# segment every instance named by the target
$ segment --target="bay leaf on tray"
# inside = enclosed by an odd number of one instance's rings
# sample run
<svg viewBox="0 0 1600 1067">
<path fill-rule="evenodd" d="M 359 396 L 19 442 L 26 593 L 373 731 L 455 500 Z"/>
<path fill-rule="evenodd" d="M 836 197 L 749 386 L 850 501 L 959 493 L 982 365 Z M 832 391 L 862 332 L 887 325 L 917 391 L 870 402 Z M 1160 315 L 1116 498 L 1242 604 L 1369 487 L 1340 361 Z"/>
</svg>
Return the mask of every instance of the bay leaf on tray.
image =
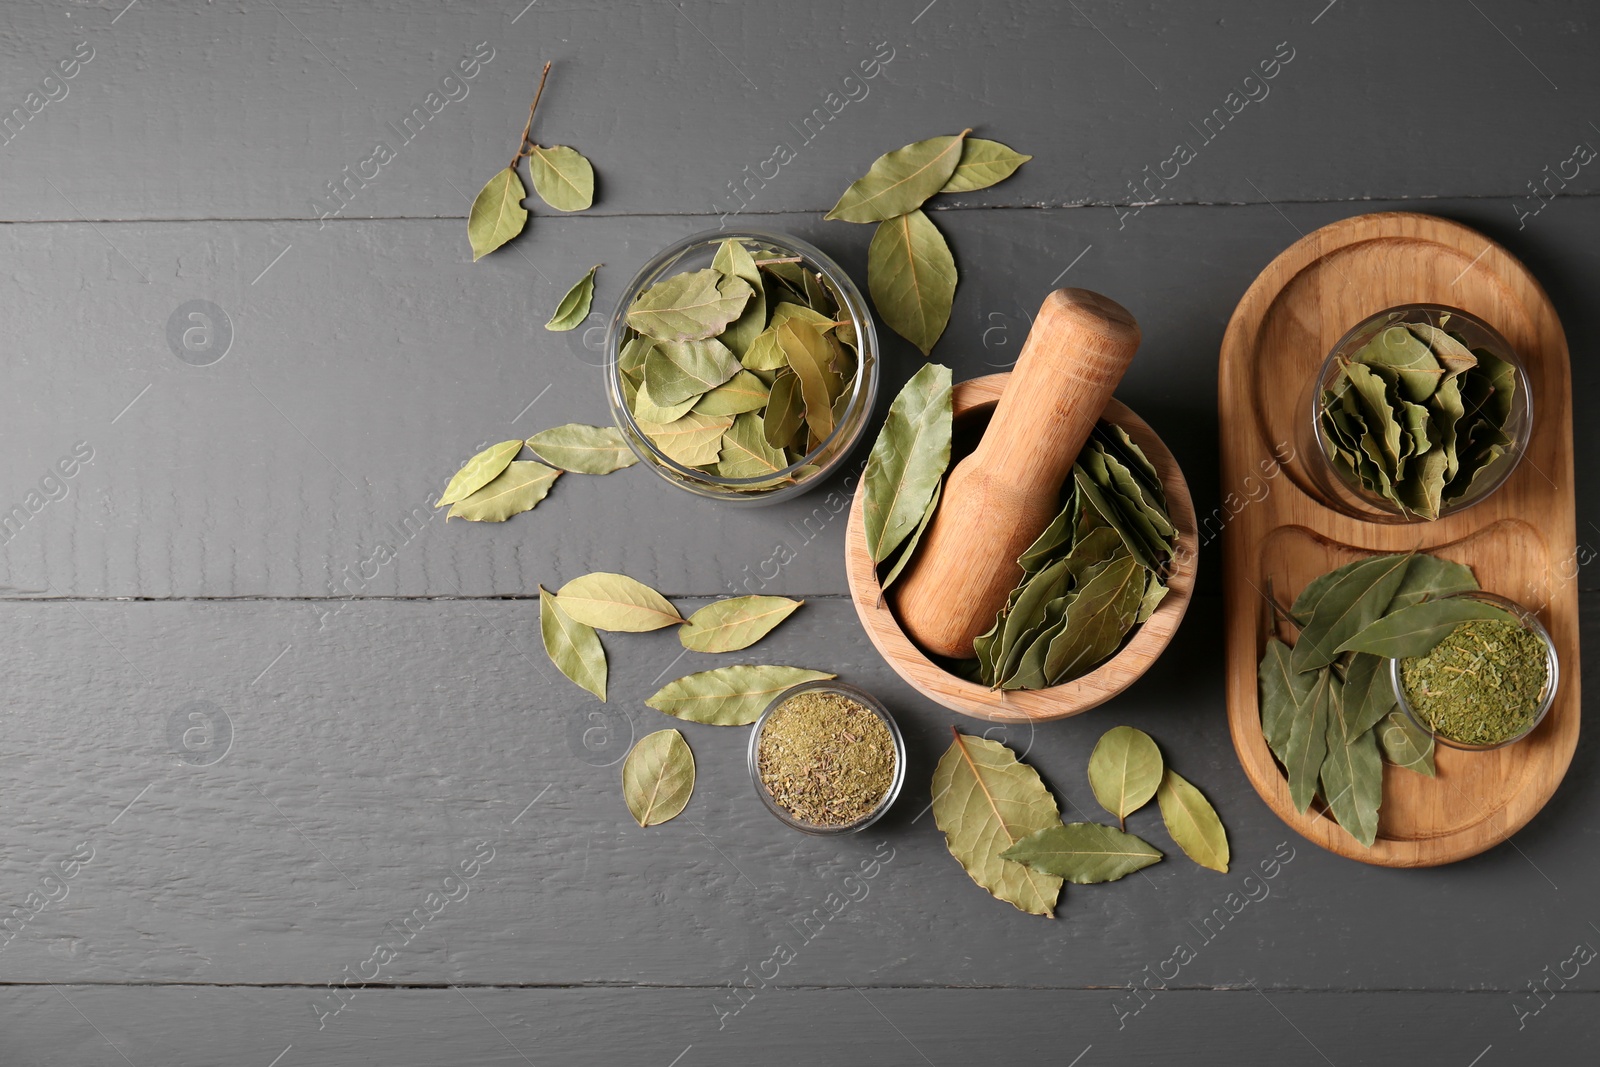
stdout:
<svg viewBox="0 0 1600 1067">
<path fill-rule="evenodd" d="M 880 223 L 870 242 L 868 256 L 868 287 L 875 306 L 884 323 L 928 356 L 948 324 L 958 277 L 955 262 L 943 235 L 923 212 L 915 210 Z"/>
<path fill-rule="evenodd" d="M 475 492 L 452 505 L 446 519 L 458 517 L 471 521 L 502 522 L 514 515 L 530 510 L 543 500 L 555 480 L 563 472 L 534 461 L 512 461 L 501 474 Z"/>
<path fill-rule="evenodd" d="M 469 211 L 468 233 L 474 261 L 493 251 L 521 232 L 529 214 L 520 202 L 528 195 L 514 167 L 507 167 L 491 178 L 475 197 Z"/>
<path fill-rule="evenodd" d="M 1285 762 L 1291 799 L 1298 812 L 1305 812 L 1316 794 L 1322 765 L 1327 754 L 1327 730 L 1330 719 L 1342 705 L 1342 683 L 1330 666 L 1323 666 L 1315 672 L 1314 681 L 1304 700 L 1296 704 L 1287 744 L 1288 758 Z"/>
<path fill-rule="evenodd" d="M 1371 623 L 1341 644 L 1338 651 L 1355 651 L 1388 658 L 1405 658 L 1425 655 L 1462 623 L 1479 620 L 1515 621 L 1514 616 L 1497 606 L 1469 598 L 1448 597 L 1418 603 L 1389 613 Z"/>
<path fill-rule="evenodd" d="M 950 179 L 962 157 L 962 144 L 969 130 L 957 135 L 937 137 L 907 145 L 878 157 L 864 176 L 852 183 L 825 217 L 829 220 L 840 220 L 861 223 L 879 222 L 915 210 L 930 197 L 939 192 Z"/>
<path fill-rule="evenodd" d="M 1258 670 L 1263 734 L 1271 751 L 1287 766 L 1290 732 L 1298 707 L 1308 696 L 1316 679 L 1315 674 L 1294 672 L 1290 664 L 1290 648 L 1273 636 L 1269 640 Z"/>
<path fill-rule="evenodd" d="M 705 653 L 722 653 L 743 649 L 759 641 L 802 605 L 804 601 L 778 596 L 751 595 L 718 600 L 694 612 L 679 630 L 679 639 L 684 648 Z"/>
<path fill-rule="evenodd" d="M 1393 711 L 1386 716 L 1375 729 L 1383 756 L 1392 764 L 1431 777 L 1435 775 L 1433 738 L 1401 712 Z"/>
<path fill-rule="evenodd" d="M 538 457 L 549 465 L 568 472 L 595 475 L 604 475 L 636 464 L 639 458 L 628 448 L 616 426 L 601 427 L 573 423 L 546 429 L 535 434 L 527 440 L 527 445 Z"/>
<path fill-rule="evenodd" d="M 1327 751 L 1320 773 L 1324 799 L 1338 824 L 1369 849 L 1375 841 L 1382 794 L 1382 764 L 1376 734 L 1370 729 L 1360 734 L 1348 734 L 1344 727 L 1346 716 L 1333 714 L 1328 724 Z"/>
<path fill-rule="evenodd" d="M 451 479 L 434 506 L 439 507 L 455 503 L 471 495 L 501 474 L 521 450 L 524 443 L 519 439 L 492 445 L 473 456 Z"/>
<path fill-rule="evenodd" d="M 1101 736 L 1090 756 L 1087 772 L 1091 787 L 1100 805 L 1119 820 L 1119 826 L 1125 825 L 1126 817 L 1136 811 L 1154 797 L 1162 779 L 1164 763 L 1157 744 L 1143 731 L 1124 725 L 1113 728 Z"/>
<path fill-rule="evenodd" d="M 594 176 L 592 165 L 582 154 L 567 146 L 546 147 L 529 143 L 528 152 L 530 177 L 539 196 L 551 207 L 561 211 L 570 212 L 585 210 L 593 204 Z"/>
<path fill-rule="evenodd" d="M 692 752 L 682 734 L 673 728 L 647 734 L 636 743 L 624 761 L 622 772 L 624 798 L 630 812 L 640 827 L 647 827 L 667 822 L 682 812 L 691 798 L 695 783 L 696 770 Z"/>
<path fill-rule="evenodd" d="M 1031 160 L 1032 156 L 1019 153 L 1000 142 L 967 136 L 963 142 L 960 158 L 950 177 L 937 192 L 944 193 L 969 192 L 990 187 L 1008 178 L 1024 163 Z"/>
<path fill-rule="evenodd" d="M 1172 769 L 1167 768 L 1157 793 L 1157 800 L 1166 826 L 1175 843 L 1198 865 L 1223 873 L 1227 872 L 1230 859 L 1230 849 L 1225 829 L 1211 804 L 1198 789 Z"/>
<path fill-rule="evenodd" d="M 891 404 L 883 426 L 871 450 L 861 478 L 864 484 L 863 522 L 869 554 L 875 563 L 884 561 L 918 525 L 949 464 L 952 428 L 952 376 L 949 368 L 938 364 L 926 364 L 909 380 Z"/>
<path fill-rule="evenodd" d="M 1332 662 L 1345 642 L 1382 616 L 1403 579 L 1412 557 L 1408 555 L 1375 556 L 1361 561 L 1324 591 L 1294 645 L 1292 664 L 1296 671 L 1313 670 Z"/>
<path fill-rule="evenodd" d="M 634 299 L 626 314 L 626 323 L 641 334 L 658 340 L 675 341 L 700 340 L 718 334 L 741 315 L 753 295 L 752 287 L 741 278 L 730 278 L 712 268 L 673 275 L 647 288 Z"/>
<path fill-rule="evenodd" d="M 695 673 L 680 678 L 661 688 L 645 702 L 649 707 L 685 720 L 713 725 L 740 726 L 754 722 L 777 695 L 802 682 L 835 678 L 835 674 L 788 666 L 760 665 L 734 665 Z"/>
<path fill-rule="evenodd" d="M 1414 553 L 1401 583 L 1391 599 L 1386 614 L 1411 606 L 1426 599 L 1442 597 L 1461 592 L 1477 590 L 1479 586 L 1470 567 L 1427 553 Z M 1355 565 L 1351 564 L 1325 577 L 1332 577 Z"/>
<path fill-rule="evenodd" d="M 1051 826 L 1038 830 L 1001 853 L 1001 858 L 1024 864 L 1035 870 L 1078 884 L 1092 884 L 1114 881 L 1162 860 L 1162 853 L 1137 836 L 1107 825 L 1079 822 Z"/>
<path fill-rule="evenodd" d="M 954 731 L 954 740 L 937 765 L 932 782 L 932 811 L 937 828 L 945 835 L 947 847 L 977 885 L 1028 914 L 1052 916 L 1063 880 L 1002 857 L 1002 853 L 1039 830 L 1061 824 L 1058 805 L 1033 768 L 1019 761 L 1011 750 L 999 742 Z"/>
<path fill-rule="evenodd" d="M 556 593 L 556 604 L 572 619 L 600 630 L 631 632 L 644 632 L 682 623 L 683 619 L 675 607 L 657 591 L 627 575 L 610 572 L 593 572 L 568 581 Z"/>
<path fill-rule="evenodd" d="M 555 595 L 539 585 L 540 623 L 542 642 L 549 659 L 567 678 L 605 702 L 608 670 L 604 651 L 594 628 L 573 620 L 557 605 Z"/>
<path fill-rule="evenodd" d="M 596 273 L 599 265 L 594 266 L 564 295 L 552 317 L 545 325 L 545 329 L 557 332 L 571 331 L 586 319 L 591 310 Z"/>
</svg>

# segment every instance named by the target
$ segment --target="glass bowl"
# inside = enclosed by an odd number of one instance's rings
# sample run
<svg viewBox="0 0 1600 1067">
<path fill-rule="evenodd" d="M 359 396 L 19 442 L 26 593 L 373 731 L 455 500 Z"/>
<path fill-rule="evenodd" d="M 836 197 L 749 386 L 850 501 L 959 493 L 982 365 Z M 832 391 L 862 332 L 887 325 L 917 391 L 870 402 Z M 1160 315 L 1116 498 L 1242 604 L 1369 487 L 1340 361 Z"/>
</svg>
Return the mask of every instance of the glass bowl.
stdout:
<svg viewBox="0 0 1600 1067">
<path fill-rule="evenodd" d="M 894 719 L 885 706 L 869 693 L 850 685 L 830 680 L 820 680 L 800 684 L 784 691 L 771 702 L 756 721 L 751 731 L 747 757 L 748 769 L 756 792 L 767 809 L 779 820 L 795 830 L 811 835 L 828 836 L 859 832 L 879 820 L 895 802 L 903 786 L 906 773 L 906 750 L 902 735 Z M 762 780 L 758 764 L 758 750 L 763 729 L 774 710 L 795 696 L 808 691 L 819 691 L 836 693 L 858 703 L 874 712 L 887 727 L 895 748 L 895 766 L 889 787 L 874 810 L 854 822 L 836 825 L 820 825 L 800 820 L 775 801 Z"/>
<path fill-rule="evenodd" d="M 1525 452 L 1532 426 L 1531 389 L 1525 366 L 1505 338 L 1484 320 L 1459 309 L 1440 304 L 1415 303 L 1393 307 L 1367 317 L 1343 335 L 1324 360 L 1316 377 L 1309 382 L 1301 405 L 1307 416 L 1301 422 L 1301 454 L 1312 457 L 1308 464 L 1310 475 L 1325 503 L 1355 517 L 1375 522 L 1398 523 L 1436 521 L 1403 508 L 1367 488 L 1345 462 L 1337 459 L 1322 418 L 1327 408 L 1323 396 L 1338 383 L 1340 370 L 1349 357 L 1387 329 L 1409 323 L 1426 324 L 1455 335 L 1470 349 L 1483 349 L 1513 366 L 1517 385 L 1503 429 L 1511 441 L 1503 455 L 1485 466 L 1464 492 L 1440 506 L 1438 518 L 1442 519 L 1487 498 L 1511 475 Z"/>
<path fill-rule="evenodd" d="M 1501 596 L 1481 591 L 1466 591 L 1451 596 L 1487 603 L 1503 609 L 1515 616 L 1524 627 L 1539 638 L 1546 651 L 1546 680 L 1535 715 L 1527 728 L 1514 736 L 1492 744 L 1473 744 L 1455 740 L 1434 730 L 1412 706 L 1407 698 L 1401 675 L 1401 659 L 1389 660 L 1391 682 L 1400 707 L 1408 719 L 1437 742 L 1451 748 L 1469 751 L 1491 751 L 1517 742 L 1528 736 L 1541 724 L 1553 704 L 1559 685 L 1559 661 L 1552 638 L 1532 610 Z"/>
<path fill-rule="evenodd" d="M 607 325 L 605 373 L 607 396 L 615 422 L 632 451 L 649 467 L 672 484 L 697 495 L 739 504 L 770 504 L 799 495 L 822 483 L 848 456 L 868 428 L 879 384 L 878 344 L 873 320 L 862 294 L 842 268 L 814 246 L 793 236 L 750 230 L 721 230 L 700 232 L 669 246 L 646 263 L 625 288 Z M 666 455 L 642 432 L 626 401 L 618 359 L 625 340 L 627 309 L 641 292 L 669 275 L 710 267 L 718 246 L 728 238 L 761 245 L 784 257 L 799 256 L 801 266 L 821 275 L 853 325 L 857 339 L 856 371 L 846 388 L 844 408 L 838 412 L 833 431 L 808 454 L 776 474 L 744 479 L 725 478 L 677 462 Z"/>
</svg>

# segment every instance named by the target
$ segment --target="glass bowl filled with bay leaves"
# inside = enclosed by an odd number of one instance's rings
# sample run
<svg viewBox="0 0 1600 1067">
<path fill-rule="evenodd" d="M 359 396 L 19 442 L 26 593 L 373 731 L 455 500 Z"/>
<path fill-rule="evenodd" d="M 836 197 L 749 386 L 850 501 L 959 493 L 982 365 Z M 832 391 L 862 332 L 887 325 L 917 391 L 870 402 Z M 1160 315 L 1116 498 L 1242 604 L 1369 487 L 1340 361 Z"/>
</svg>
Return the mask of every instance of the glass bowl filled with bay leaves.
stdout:
<svg viewBox="0 0 1600 1067">
<path fill-rule="evenodd" d="M 748 767 L 756 792 L 771 813 L 791 828 L 814 836 L 855 833 L 878 821 L 897 799 L 905 779 L 906 752 L 902 734 L 886 707 L 869 693 L 844 683 L 825 680 L 802 683 L 783 692 L 767 707 L 752 728 L 748 750 Z"/>
<path fill-rule="evenodd" d="M 1531 435 L 1532 417 L 1529 381 L 1524 366 L 1504 337 L 1484 320 L 1454 307 L 1421 303 L 1396 306 L 1363 319 L 1337 342 L 1308 391 L 1303 440 L 1314 482 L 1328 504 L 1360 519 L 1391 523 L 1434 521 L 1468 507 L 1493 493 L 1514 471 Z"/>
<path fill-rule="evenodd" d="M 751 231 L 709 231 L 683 239 L 649 260 L 625 289 L 607 329 L 607 392 L 614 419 L 631 449 L 664 479 L 697 495 L 739 503 L 771 503 L 800 494 L 819 483 L 843 461 L 865 432 L 875 401 L 879 375 L 876 332 L 862 295 L 843 269 L 811 244 L 789 236 Z"/>
</svg>

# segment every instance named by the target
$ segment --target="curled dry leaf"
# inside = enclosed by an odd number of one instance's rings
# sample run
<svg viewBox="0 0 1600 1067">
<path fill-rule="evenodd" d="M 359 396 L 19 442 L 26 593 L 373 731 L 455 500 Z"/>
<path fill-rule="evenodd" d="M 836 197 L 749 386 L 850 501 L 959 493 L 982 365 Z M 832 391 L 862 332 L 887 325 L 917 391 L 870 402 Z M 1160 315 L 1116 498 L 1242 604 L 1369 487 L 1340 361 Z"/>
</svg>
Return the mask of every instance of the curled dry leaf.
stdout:
<svg viewBox="0 0 1600 1067">
<path fill-rule="evenodd" d="M 1002 857 L 1002 853 L 1039 830 L 1061 824 L 1057 803 L 1034 769 L 1019 761 L 1007 747 L 995 741 L 954 732 L 954 742 L 940 760 L 932 780 L 932 809 L 937 827 L 944 833 L 949 851 L 978 885 L 1027 913 L 1052 916 L 1063 879 Z"/>
<path fill-rule="evenodd" d="M 558 606 L 555 595 L 540 586 L 540 626 L 543 645 L 551 661 L 568 679 L 597 696 L 602 702 L 606 701 L 607 665 L 604 651 L 594 628 L 575 621 Z"/>
<path fill-rule="evenodd" d="M 927 357 L 948 324 L 958 274 L 949 246 L 933 222 L 919 210 L 881 222 L 870 241 L 868 257 L 868 286 L 875 306 L 887 325 L 918 348 Z"/>
<path fill-rule="evenodd" d="M 1137 836 L 1107 825 L 1080 822 L 1063 825 L 1059 824 L 1037 831 L 1001 853 L 1002 858 L 1024 864 L 1035 870 L 1078 884 L 1090 884 L 1114 881 L 1162 860 L 1162 853 Z"/>
<path fill-rule="evenodd" d="M 561 211 L 571 212 L 584 210 L 591 206 L 593 200 L 594 176 L 592 165 L 584 156 L 568 146 L 543 147 L 532 143 L 528 147 L 529 170 L 536 192 L 549 206 Z"/>
<path fill-rule="evenodd" d="M 629 753 L 623 765 L 622 776 L 624 797 L 630 812 L 642 828 L 667 822 L 682 812 L 691 798 L 695 782 L 696 770 L 692 752 L 679 731 L 668 729 L 652 733 L 640 739 Z"/>
<path fill-rule="evenodd" d="M 861 223 L 880 222 L 912 211 L 941 190 L 954 172 L 962 156 L 962 143 L 968 130 L 957 135 L 937 137 L 907 145 L 879 157 L 864 176 L 849 186 L 826 218 Z"/>
<path fill-rule="evenodd" d="M 770 702 L 787 689 L 806 681 L 833 679 L 835 674 L 787 666 L 758 665 L 736 665 L 704 671 L 682 677 L 666 685 L 646 701 L 647 706 L 685 720 L 713 725 L 740 726 L 754 722 Z"/>
<path fill-rule="evenodd" d="M 802 605 L 803 601 L 777 596 L 741 596 L 711 603 L 693 613 L 678 633 L 683 647 L 695 651 L 710 653 L 730 652 L 748 647 L 765 636 Z"/>
<path fill-rule="evenodd" d="M 591 310 L 596 274 L 599 264 L 593 267 L 564 295 L 552 317 L 545 325 L 545 329 L 556 332 L 563 332 L 572 330 L 586 319 Z"/>
<path fill-rule="evenodd" d="M 527 439 L 527 445 L 547 464 L 568 472 L 595 475 L 602 475 L 631 466 L 639 460 L 626 444 L 616 427 L 600 427 L 573 423 L 544 430 Z"/>
<path fill-rule="evenodd" d="M 532 461 L 513 461 L 493 480 L 466 498 L 455 503 L 447 514 L 447 518 L 461 517 L 470 521 L 502 522 L 516 514 L 530 510 L 543 500 L 560 471 Z"/>
<path fill-rule="evenodd" d="M 469 211 L 468 229 L 474 262 L 493 251 L 521 232 L 525 225 L 529 213 L 520 204 L 527 194 L 522 182 L 513 167 L 507 167 L 490 179 L 476 196 Z"/>
<path fill-rule="evenodd" d="M 1154 797 L 1162 781 L 1164 764 L 1157 744 L 1144 732 L 1129 726 L 1118 726 L 1103 734 L 1092 753 L 1088 765 L 1088 778 L 1095 796 L 1104 808 L 1124 824 L 1127 816 L 1136 811 Z"/>
<path fill-rule="evenodd" d="M 1157 799 L 1166 826 L 1174 841 L 1193 860 L 1202 866 L 1224 873 L 1228 870 L 1230 852 L 1226 832 L 1214 809 L 1198 789 L 1168 767 L 1157 792 Z"/>
<path fill-rule="evenodd" d="M 483 487 L 503 472 L 521 450 L 523 442 L 517 439 L 493 445 L 472 457 L 452 478 L 434 507 L 441 507 L 464 499 Z"/>
<path fill-rule="evenodd" d="M 600 630 L 628 632 L 644 632 L 684 622 L 676 608 L 657 591 L 626 575 L 609 572 L 593 572 L 567 582 L 557 593 L 557 605 L 573 619 Z"/>
<path fill-rule="evenodd" d="M 869 552 L 874 562 L 882 562 L 897 548 L 927 515 L 930 501 L 949 464 L 952 432 L 952 372 L 947 366 L 928 364 L 918 370 L 896 396 L 871 451 L 863 475 L 865 490 L 863 521 Z"/>
</svg>

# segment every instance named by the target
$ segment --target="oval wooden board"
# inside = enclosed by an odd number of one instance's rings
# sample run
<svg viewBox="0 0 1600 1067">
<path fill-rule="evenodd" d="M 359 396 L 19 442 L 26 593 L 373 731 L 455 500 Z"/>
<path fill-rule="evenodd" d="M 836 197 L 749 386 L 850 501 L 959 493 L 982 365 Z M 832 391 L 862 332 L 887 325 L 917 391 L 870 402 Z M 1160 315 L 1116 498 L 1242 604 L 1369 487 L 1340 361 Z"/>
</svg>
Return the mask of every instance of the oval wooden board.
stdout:
<svg viewBox="0 0 1600 1067">
<path fill-rule="evenodd" d="M 1090 673 L 1065 684 L 1040 690 L 996 691 L 949 674 L 918 648 L 900 627 L 881 592 L 875 566 L 867 549 L 863 520 L 864 487 L 857 485 L 846 529 L 846 570 L 853 601 L 868 637 L 891 667 L 912 687 L 944 707 L 981 719 L 1004 722 L 1050 721 L 1082 713 L 1111 699 L 1139 678 L 1166 647 L 1182 619 L 1193 593 L 1198 553 L 1198 538 L 1191 496 L 1177 462 L 1156 433 L 1130 409 L 1113 398 L 1102 416 L 1124 429 L 1154 465 L 1165 489 L 1170 516 L 1179 534 L 1167 594 L 1156 611 L 1115 656 Z M 994 374 L 954 385 L 953 410 L 955 418 L 996 404 L 1010 374 Z"/>
<path fill-rule="evenodd" d="M 1200 526 L 1206 537 L 1223 536 L 1229 721 L 1234 746 L 1255 789 L 1287 824 L 1317 845 L 1363 862 L 1396 867 L 1435 866 L 1472 856 L 1505 840 L 1533 817 L 1553 793 L 1571 761 L 1580 728 L 1578 609 L 1569 362 L 1564 333 L 1549 300 L 1528 271 L 1505 250 L 1466 226 L 1411 212 L 1354 217 L 1317 230 L 1288 248 L 1265 269 L 1241 299 L 1224 337 L 1219 378 L 1223 505 Z M 1546 719 L 1528 740 L 1485 754 L 1438 748 L 1436 778 L 1386 766 L 1377 842 L 1366 850 L 1315 803 L 1305 814 L 1294 811 L 1284 776 L 1261 735 L 1256 665 L 1276 622 L 1267 596 L 1286 606 L 1311 578 L 1363 554 L 1427 550 L 1472 566 L 1481 586 L 1535 608 L 1554 639 L 1561 663 L 1560 693 Z M 1365 522 L 1324 506 L 1310 490 L 1302 457 L 1294 454 L 1304 386 L 1344 331 L 1369 314 L 1407 302 L 1434 302 L 1463 308 L 1493 324 L 1525 359 L 1532 386 L 1533 434 L 1524 460 L 1498 492 L 1479 504 L 1436 522 L 1400 525 Z"/>
</svg>

